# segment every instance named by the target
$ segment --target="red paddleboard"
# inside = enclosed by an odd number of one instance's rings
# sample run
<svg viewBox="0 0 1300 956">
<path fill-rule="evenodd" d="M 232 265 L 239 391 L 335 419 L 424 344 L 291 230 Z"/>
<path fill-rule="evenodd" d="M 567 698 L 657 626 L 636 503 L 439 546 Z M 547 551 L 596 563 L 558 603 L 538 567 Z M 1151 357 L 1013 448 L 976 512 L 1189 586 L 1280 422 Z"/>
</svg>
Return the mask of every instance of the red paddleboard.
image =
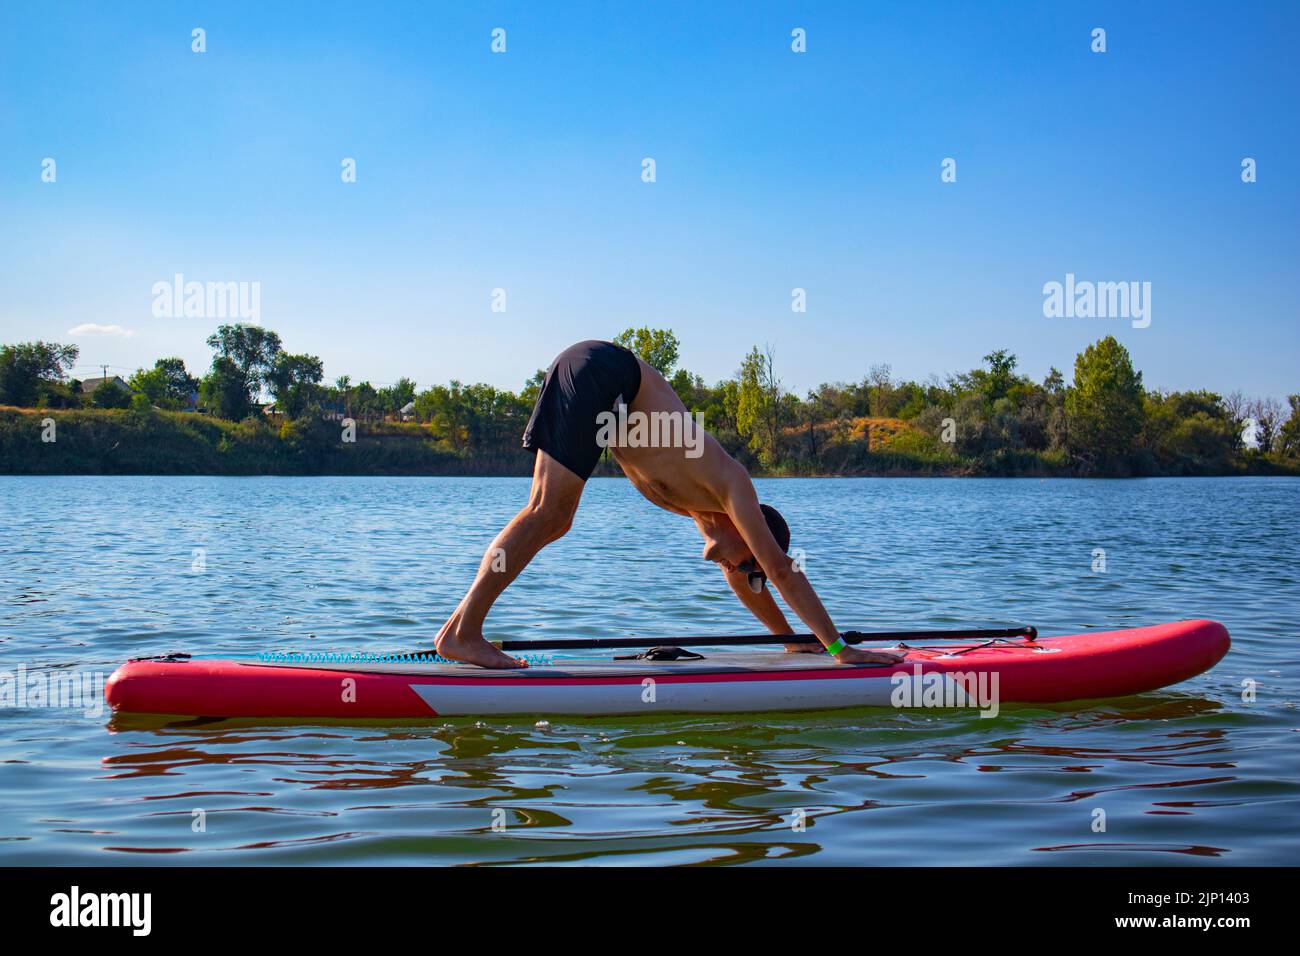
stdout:
<svg viewBox="0 0 1300 956">
<path fill-rule="evenodd" d="M 108 702 L 119 713 L 197 716 L 201 717 L 374 719 L 501 715 L 577 715 L 796 711 L 868 706 L 978 708 L 987 712 L 1010 703 L 1049 703 L 1130 695 L 1178 684 L 1213 667 L 1230 649 L 1229 633 L 1216 621 L 1194 620 L 1138 628 L 1027 640 L 973 641 L 906 647 L 906 661 L 896 665 L 840 665 L 824 654 L 791 654 L 773 649 L 708 651 L 702 660 L 644 661 L 591 657 L 568 659 L 514 671 L 492 671 L 459 664 L 321 659 L 317 656 L 273 655 L 267 660 L 141 659 L 122 665 L 105 685 Z"/>
</svg>

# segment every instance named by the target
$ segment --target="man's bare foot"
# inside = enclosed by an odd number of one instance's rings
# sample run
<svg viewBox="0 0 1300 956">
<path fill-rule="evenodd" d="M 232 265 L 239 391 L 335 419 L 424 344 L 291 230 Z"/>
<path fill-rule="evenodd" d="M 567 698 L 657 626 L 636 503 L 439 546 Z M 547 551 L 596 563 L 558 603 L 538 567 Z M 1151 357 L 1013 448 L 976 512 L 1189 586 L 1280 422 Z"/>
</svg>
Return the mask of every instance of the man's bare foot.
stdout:
<svg viewBox="0 0 1300 956">
<path fill-rule="evenodd" d="M 513 669 L 524 668 L 528 666 L 525 660 L 509 656 L 485 640 L 481 634 L 471 634 L 445 626 L 435 641 L 435 647 L 438 654 L 447 659 L 491 669 Z"/>
<path fill-rule="evenodd" d="M 873 651 L 850 647 L 845 647 L 835 658 L 838 663 L 847 664 L 872 663 L 879 664 L 888 664 L 901 663 L 905 658 L 905 652 L 897 651 Z"/>
</svg>

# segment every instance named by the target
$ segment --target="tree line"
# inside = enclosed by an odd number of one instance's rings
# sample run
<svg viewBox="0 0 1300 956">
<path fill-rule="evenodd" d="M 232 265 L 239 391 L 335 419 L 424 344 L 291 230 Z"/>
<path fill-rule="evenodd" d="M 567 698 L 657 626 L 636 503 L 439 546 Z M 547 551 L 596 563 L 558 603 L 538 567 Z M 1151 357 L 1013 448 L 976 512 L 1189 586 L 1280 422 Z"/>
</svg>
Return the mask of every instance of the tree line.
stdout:
<svg viewBox="0 0 1300 956">
<path fill-rule="evenodd" d="M 690 411 L 703 413 L 707 427 L 728 451 L 752 469 L 777 474 L 937 473 L 1103 475 L 1174 475 L 1300 470 L 1300 395 L 1289 395 L 1285 405 L 1271 397 L 1147 389 L 1124 346 L 1108 335 L 1076 355 L 1071 378 L 1054 368 L 1039 382 L 1019 372 L 1017 357 L 1005 348 L 989 352 L 978 368 L 921 382 L 895 379 L 888 364 L 872 364 L 860 381 L 824 383 L 800 396 L 782 386 L 774 351 L 753 347 L 732 377 L 713 385 L 680 366 L 680 342 L 670 329 L 627 329 L 614 340 L 632 349 L 665 376 Z M 278 334 L 257 325 L 222 325 L 206 340 L 214 355 L 206 375 L 193 377 L 179 358 L 163 358 L 129 376 L 127 389 L 106 381 L 87 393 L 69 373 L 79 356 L 76 346 L 34 341 L 0 347 L 0 403 L 22 407 L 127 409 L 140 414 L 187 410 L 268 431 L 323 452 L 338 439 L 333 421 L 343 418 L 374 425 L 411 419 L 434 446 L 463 458 L 499 461 L 515 452 L 545 371 L 539 370 L 517 393 L 485 384 L 448 383 L 420 390 L 409 377 L 382 388 L 344 376 L 326 384 L 320 357 L 286 352 Z"/>
</svg>

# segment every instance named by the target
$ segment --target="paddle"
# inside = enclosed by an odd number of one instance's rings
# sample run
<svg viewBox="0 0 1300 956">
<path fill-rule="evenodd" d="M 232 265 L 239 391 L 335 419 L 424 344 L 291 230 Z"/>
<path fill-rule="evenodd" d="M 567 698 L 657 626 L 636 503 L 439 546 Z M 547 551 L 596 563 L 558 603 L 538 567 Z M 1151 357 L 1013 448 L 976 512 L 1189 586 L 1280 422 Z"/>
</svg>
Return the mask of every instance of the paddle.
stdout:
<svg viewBox="0 0 1300 956">
<path fill-rule="evenodd" d="M 635 648 L 662 646 L 744 646 L 760 644 L 803 644 L 820 643 L 812 634 L 783 635 L 763 634 L 689 637 L 644 637 L 537 640 L 511 640 L 490 642 L 502 650 L 518 651 Z M 1029 625 L 1014 628 L 881 632 L 845 631 L 842 635 L 847 644 L 884 641 L 903 642 L 964 639 L 989 640 L 1023 637 L 1032 642 L 1037 636 L 1036 628 Z"/>
</svg>

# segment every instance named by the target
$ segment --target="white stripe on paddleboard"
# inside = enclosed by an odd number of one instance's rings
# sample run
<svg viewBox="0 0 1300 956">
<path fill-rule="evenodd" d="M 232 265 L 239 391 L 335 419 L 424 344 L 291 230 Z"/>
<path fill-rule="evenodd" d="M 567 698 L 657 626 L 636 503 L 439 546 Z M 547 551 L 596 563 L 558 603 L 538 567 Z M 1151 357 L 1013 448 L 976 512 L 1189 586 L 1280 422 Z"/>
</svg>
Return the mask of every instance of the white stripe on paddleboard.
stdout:
<svg viewBox="0 0 1300 956">
<path fill-rule="evenodd" d="M 522 681 L 510 686 L 475 686 L 471 684 L 413 684 L 409 686 L 439 715 L 460 716 L 519 714 L 556 715 L 600 715 L 672 712 L 714 713 L 825 709 L 862 706 L 895 706 L 895 692 L 904 680 L 909 686 L 905 699 L 920 707 L 925 689 L 915 676 L 899 673 L 899 680 L 880 678 L 690 682 L 645 681 L 637 683 L 547 684 Z M 944 674 L 942 698 L 961 707 L 978 707 L 962 686 Z"/>
</svg>

